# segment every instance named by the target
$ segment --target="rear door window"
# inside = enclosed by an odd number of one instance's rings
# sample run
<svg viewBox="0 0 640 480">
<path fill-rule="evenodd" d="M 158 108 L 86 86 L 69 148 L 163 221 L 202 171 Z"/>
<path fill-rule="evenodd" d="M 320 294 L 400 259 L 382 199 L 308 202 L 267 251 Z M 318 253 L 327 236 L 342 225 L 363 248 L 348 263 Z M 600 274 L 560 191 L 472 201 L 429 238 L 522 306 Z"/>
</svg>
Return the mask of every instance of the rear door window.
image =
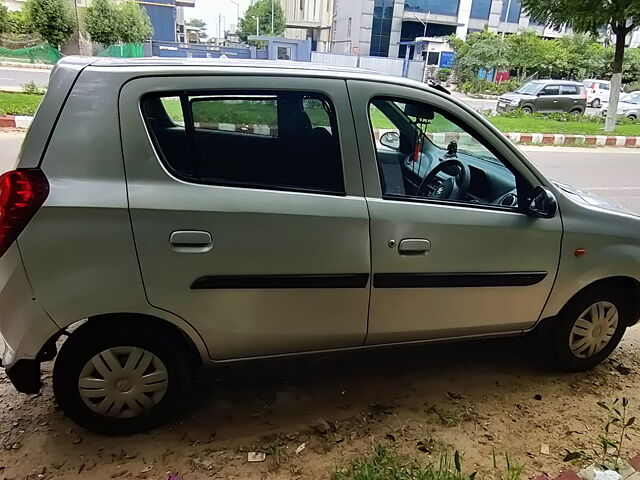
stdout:
<svg viewBox="0 0 640 480">
<path fill-rule="evenodd" d="M 142 111 L 157 152 L 170 172 L 188 182 L 258 188 L 304 191 L 344 195 L 342 160 L 334 106 L 328 97 L 318 93 L 273 91 L 269 92 L 224 92 L 151 96 L 143 99 Z"/>
<path fill-rule="evenodd" d="M 565 95 L 578 95 L 579 93 L 579 87 L 575 85 L 563 85 L 562 88 L 562 94 Z"/>
</svg>

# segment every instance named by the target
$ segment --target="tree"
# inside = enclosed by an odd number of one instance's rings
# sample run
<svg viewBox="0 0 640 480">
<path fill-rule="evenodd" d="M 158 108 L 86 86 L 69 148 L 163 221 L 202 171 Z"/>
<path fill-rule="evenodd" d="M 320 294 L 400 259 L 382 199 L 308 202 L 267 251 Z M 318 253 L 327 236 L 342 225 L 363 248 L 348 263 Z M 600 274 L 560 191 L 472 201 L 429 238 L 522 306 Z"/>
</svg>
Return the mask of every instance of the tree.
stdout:
<svg viewBox="0 0 640 480">
<path fill-rule="evenodd" d="M 199 28 L 202 30 L 206 30 L 207 26 L 207 24 L 201 19 L 200 19 L 193 18 L 184 23 L 186 24 L 186 25 L 194 27 Z"/>
<path fill-rule="evenodd" d="M 4 33 L 8 31 L 10 27 L 9 22 L 9 13 L 7 8 L 4 4 L 0 4 L 0 33 Z"/>
<path fill-rule="evenodd" d="M 615 130 L 616 116 L 622 82 L 626 37 L 637 26 L 636 22 L 640 20 L 640 0 L 520 0 L 523 7 L 537 22 L 551 25 L 557 28 L 566 25 L 578 32 L 597 34 L 600 28 L 609 28 L 616 38 L 614 56 L 612 64 L 612 85 L 607 118 L 604 131 L 609 132 Z"/>
<path fill-rule="evenodd" d="M 238 34 L 242 41 L 247 42 L 249 36 L 256 34 L 257 26 L 255 17 L 258 17 L 259 27 L 260 33 L 266 33 L 276 35 L 283 35 L 285 27 L 284 13 L 278 0 L 254 0 L 245 13 L 244 17 L 240 19 L 239 23 Z M 271 31 L 272 21 L 272 5 L 274 10 L 273 21 L 273 32 Z"/>
<path fill-rule="evenodd" d="M 117 6 L 113 0 L 93 0 L 90 6 L 85 9 L 84 22 L 86 30 L 91 37 L 92 41 L 102 44 L 105 48 L 118 42 L 120 33 L 118 25 L 120 21 L 120 17 Z"/>
<path fill-rule="evenodd" d="M 127 0 L 121 3 L 117 15 L 118 20 L 116 30 L 119 41 L 126 43 L 140 43 L 149 39 L 153 34 L 153 28 L 149 17 L 141 5 L 131 0 Z"/>
<path fill-rule="evenodd" d="M 32 34 L 34 31 L 33 25 L 30 22 L 25 9 L 22 10 L 14 11 L 8 13 L 8 30 L 11 34 L 18 35 Z"/>
<path fill-rule="evenodd" d="M 507 43 L 499 36 L 486 30 L 471 34 L 468 38 L 465 46 L 458 44 L 457 59 L 457 65 L 465 78 L 475 77 L 480 69 L 487 71 L 494 70 L 501 70 L 508 67 L 509 63 Z"/>
<path fill-rule="evenodd" d="M 24 6 L 28 21 L 36 32 L 48 43 L 52 46 L 58 48 L 68 40 L 77 27 L 75 15 L 73 13 L 71 5 L 67 0 L 28 0 Z"/>
</svg>

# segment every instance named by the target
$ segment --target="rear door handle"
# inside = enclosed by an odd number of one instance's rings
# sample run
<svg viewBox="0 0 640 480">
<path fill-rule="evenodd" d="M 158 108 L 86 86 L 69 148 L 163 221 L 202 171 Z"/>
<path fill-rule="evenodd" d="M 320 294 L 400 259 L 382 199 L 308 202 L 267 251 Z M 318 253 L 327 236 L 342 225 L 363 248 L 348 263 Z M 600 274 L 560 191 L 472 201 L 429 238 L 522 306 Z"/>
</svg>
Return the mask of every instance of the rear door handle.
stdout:
<svg viewBox="0 0 640 480">
<path fill-rule="evenodd" d="M 210 233 L 206 231 L 186 230 L 181 231 L 175 231 L 171 233 L 169 241 L 172 247 L 176 252 L 183 253 L 205 253 L 211 250 L 213 246 L 213 239 Z"/>
<path fill-rule="evenodd" d="M 423 255 L 429 253 L 431 250 L 431 242 L 426 239 L 405 239 L 400 242 L 398 249 L 399 255 Z"/>
</svg>

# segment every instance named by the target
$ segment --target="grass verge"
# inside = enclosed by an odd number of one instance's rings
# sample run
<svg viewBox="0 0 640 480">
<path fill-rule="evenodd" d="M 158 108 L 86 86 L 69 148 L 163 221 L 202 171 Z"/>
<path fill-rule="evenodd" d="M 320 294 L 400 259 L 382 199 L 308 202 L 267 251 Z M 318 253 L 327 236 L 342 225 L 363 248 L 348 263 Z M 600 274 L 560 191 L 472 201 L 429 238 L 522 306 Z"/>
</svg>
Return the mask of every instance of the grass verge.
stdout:
<svg viewBox="0 0 640 480">
<path fill-rule="evenodd" d="M 602 122 L 570 121 L 559 121 L 548 118 L 526 117 L 512 118 L 500 116 L 493 116 L 488 118 L 491 123 L 503 132 L 524 133 L 532 133 L 588 135 L 609 135 L 632 136 L 640 136 L 640 123 L 635 123 L 621 124 L 617 126 L 614 133 L 604 133 L 604 125 Z"/>
<path fill-rule="evenodd" d="M 44 96 L 37 94 L 14 93 L 8 92 L 0 92 L 0 114 L 21 115 L 30 116 L 34 115 Z"/>
</svg>

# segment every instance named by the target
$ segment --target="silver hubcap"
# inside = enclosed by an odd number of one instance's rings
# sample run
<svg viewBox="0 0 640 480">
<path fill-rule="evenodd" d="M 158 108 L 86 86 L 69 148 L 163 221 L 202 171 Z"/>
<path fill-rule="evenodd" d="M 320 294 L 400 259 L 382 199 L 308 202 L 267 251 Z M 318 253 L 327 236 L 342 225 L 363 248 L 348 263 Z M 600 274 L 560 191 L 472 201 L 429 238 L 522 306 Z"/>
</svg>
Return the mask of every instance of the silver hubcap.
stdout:
<svg viewBox="0 0 640 480">
<path fill-rule="evenodd" d="M 617 307 L 609 302 L 603 301 L 594 304 L 585 310 L 578 318 L 571 331 L 569 342 L 571 351 L 577 358 L 590 358 L 602 351 L 609 343 L 613 337 L 618 326 L 619 317 Z"/>
<path fill-rule="evenodd" d="M 78 385 L 81 397 L 84 402 L 91 410 L 99 415 L 116 418 L 129 418 L 137 416 L 151 409 L 159 403 L 166 393 L 168 386 L 168 375 L 166 367 L 160 359 L 150 352 L 143 349 L 129 346 L 122 346 L 108 349 L 100 353 L 87 362 L 80 374 Z"/>
</svg>

